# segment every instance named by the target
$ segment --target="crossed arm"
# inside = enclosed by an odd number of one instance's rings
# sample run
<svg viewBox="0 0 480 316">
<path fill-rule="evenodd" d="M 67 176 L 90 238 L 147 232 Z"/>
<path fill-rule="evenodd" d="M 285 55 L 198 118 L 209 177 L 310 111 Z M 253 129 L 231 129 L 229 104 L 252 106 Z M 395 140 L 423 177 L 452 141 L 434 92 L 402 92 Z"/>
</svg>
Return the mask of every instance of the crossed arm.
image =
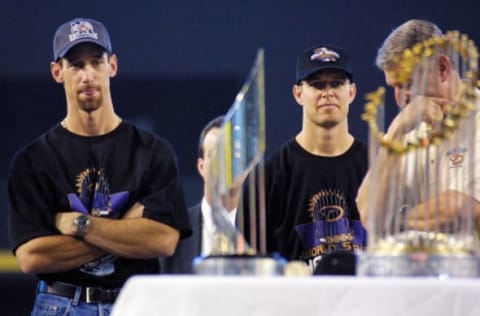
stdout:
<svg viewBox="0 0 480 316">
<path fill-rule="evenodd" d="M 83 265 L 107 253 L 122 257 L 141 259 L 153 258 L 164 255 L 172 255 L 178 242 L 180 234 L 176 229 L 153 220 L 142 217 L 144 206 L 136 202 L 121 219 L 112 219 L 90 216 L 90 224 L 83 240 L 74 237 L 75 231 L 74 219 L 82 213 L 68 212 L 58 213 L 56 217 L 56 227 L 62 235 L 47 236 L 35 238 L 23 244 L 17 249 L 16 256 L 22 270 L 27 273 L 52 273 L 70 270 Z"/>
</svg>

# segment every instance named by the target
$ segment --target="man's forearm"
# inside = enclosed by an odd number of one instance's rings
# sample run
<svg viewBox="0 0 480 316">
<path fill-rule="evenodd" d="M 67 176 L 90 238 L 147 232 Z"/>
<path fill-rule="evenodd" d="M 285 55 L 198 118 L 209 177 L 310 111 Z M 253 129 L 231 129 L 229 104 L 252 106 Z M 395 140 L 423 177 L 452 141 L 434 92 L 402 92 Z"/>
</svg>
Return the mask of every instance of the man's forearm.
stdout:
<svg viewBox="0 0 480 316">
<path fill-rule="evenodd" d="M 123 257 L 142 259 L 153 258 L 160 256 L 168 256 L 173 254 L 179 239 L 179 231 L 169 226 L 156 221 L 144 218 L 124 219 L 111 219 L 96 217 L 92 217 L 90 227 L 84 237 L 85 241 L 102 249 L 109 253 Z"/>
<path fill-rule="evenodd" d="M 66 271 L 77 268 L 99 257 L 106 252 L 94 246 L 83 241 L 70 236 L 63 236 L 57 235 L 55 236 L 47 236 L 35 238 L 20 246 L 16 251 L 16 256 L 22 270 L 26 273 L 53 273 Z"/>
<path fill-rule="evenodd" d="M 458 220 L 471 217 L 476 218 L 480 213 L 480 203 L 471 196 L 459 191 L 453 190 L 448 190 L 417 205 L 408 212 L 409 224 L 409 229 L 428 230 L 450 226 Z"/>
</svg>

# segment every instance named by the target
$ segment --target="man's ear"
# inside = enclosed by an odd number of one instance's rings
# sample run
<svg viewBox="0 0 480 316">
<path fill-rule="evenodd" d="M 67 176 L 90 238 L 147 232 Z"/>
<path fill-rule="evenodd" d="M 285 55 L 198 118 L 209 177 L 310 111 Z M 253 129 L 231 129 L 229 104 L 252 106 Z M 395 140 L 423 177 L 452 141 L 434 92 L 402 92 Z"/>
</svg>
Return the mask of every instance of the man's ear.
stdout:
<svg viewBox="0 0 480 316">
<path fill-rule="evenodd" d="M 51 74 L 54 80 L 58 83 L 63 83 L 63 75 L 61 69 L 62 71 L 61 61 L 57 62 L 53 62 L 53 60 L 50 65 Z"/>
<path fill-rule="evenodd" d="M 117 73 L 118 69 L 118 57 L 114 54 L 112 54 L 109 58 L 109 74 L 111 78 L 115 77 Z"/>
<path fill-rule="evenodd" d="M 302 106 L 302 104 L 301 97 L 303 92 L 302 87 L 303 86 L 295 84 L 294 86 L 293 84 L 292 91 L 293 97 L 294 97 L 298 105 Z"/>
<path fill-rule="evenodd" d="M 357 92 L 357 88 L 355 83 L 351 83 L 349 89 L 349 94 L 350 98 L 349 103 L 350 105 L 354 100 L 356 96 Z"/>
<path fill-rule="evenodd" d="M 204 160 L 202 158 L 198 158 L 197 161 L 197 169 L 198 173 L 202 176 L 203 179 L 205 171 L 204 164 Z"/>
<path fill-rule="evenodd" d="M 444 55 L 442 55 L 438 57 L 438 64 L 440 76 L 441 81 L 443 82 L 447 80 L 451 73 L 452 69 L 452 65 L 451 61 L 449 57 Z"/>
</svg>

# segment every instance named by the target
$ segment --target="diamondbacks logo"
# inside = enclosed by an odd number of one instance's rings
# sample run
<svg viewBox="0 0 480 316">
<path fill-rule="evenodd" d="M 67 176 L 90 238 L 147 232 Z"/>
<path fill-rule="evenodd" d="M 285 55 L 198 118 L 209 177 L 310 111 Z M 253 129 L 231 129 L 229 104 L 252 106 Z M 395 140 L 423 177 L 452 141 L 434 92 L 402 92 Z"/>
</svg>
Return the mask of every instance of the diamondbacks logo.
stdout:
<svg viewBox="0 0 480 316">
<path fill-rule="evenodd" d="M 87 21 L 76 21 L 71 23 L 70 27 L 70 31 L 69 40 L 72 42 L 80 38 L 89 38 L 98 39 L 98 35 L 94 30 L 92 24 Z"/>
<path fill-rule="evenodd" d="M 321 47 L 314 50 L 314 52 L 311 56 L 310 58 L 313 62 L 313 60 L 318 60 L 322 62 L 336 62 L 340 57 L 340 55 L 336 52 L 325 47 Z"/>
<path fill-rule="evenodd" d="M 339 220 L 345 216 L 346 203 L 344 197 L 342 193 L 336 190 L 325 190 L 317 193 L 310 199 L 308 211 L 310 213 L 310 217 L 314 220 L 322 220 L 328 222 L 335 222 Z"/>
<path fill-rule="evenodd" d="M 109 181 L 108 180 L 103 169 L 87 168 L 78 175 L 76 181 L 77 194 L 71 193 L 67 195 L 71 210 L 94 216 L 109 217 L 118 217 L 126 205 L 129 195 L 128 191 L 119 192 L 111 195 Z M 80 270 L 86 273 L 98 276 L 108 275 L 115 271 L 114 261 L 117 260 L 115 256 L 108 254 L 84 265 Z"/>
<path fill-rule="evenodd" d="M 80 212 L 94 216 L 104 216 L 111 217 L 121 211 L 124 207 L 127 201 L 129 195 L 127 191 L 125 191 L 113 194 L 110 193 L 110 186 L 105 176 L 103 169 L 87 168 L 78 175 L 76 184 L 77 194 L 69 193 L 68 198 L 70 205 L 72 211 Z"/>
</svg>

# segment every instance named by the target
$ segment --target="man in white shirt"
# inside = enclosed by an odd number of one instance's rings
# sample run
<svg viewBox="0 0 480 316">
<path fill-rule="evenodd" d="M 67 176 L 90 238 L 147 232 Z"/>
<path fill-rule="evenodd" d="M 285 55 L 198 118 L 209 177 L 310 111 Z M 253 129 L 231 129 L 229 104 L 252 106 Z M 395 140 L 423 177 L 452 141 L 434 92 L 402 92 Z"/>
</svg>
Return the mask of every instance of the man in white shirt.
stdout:
<svg viewBox="0 0 480 316">
<path fill-rule="evenodd" d="M 174 255 L 165 259 L 162 265 L 162 271 L 166 273 L 192 273 L 192 262 L 195 257 L 200 256 L 204 257 L 210 255 L 215 245 L 215 233 L 216 229 L 212 214 L 212 203 L 213 196 L 211 191 L 210 166 L 213 151 L 215 147 L 221 127 L 223 123 L 223 116 L 219 116 L 208 123 L 203 129 L 200 135 L 199 142 L 199 155 L 197 161 L 197 169 L 204 182 L 204 190 L 201 202 L 188 209 L 191 226 L 193 231 L 192 236 L 179 243 L 177 247 Z M 224 201 L 224 205 L 228 212 L 228 217 L 233 225 L 235 222 L 239 195 L 235 194 Z"/>
<path fill-rule="evenodd" d="M 388 149 L 381 148 L 375 163 L 371 166 L 358 192 L 357 205 L 363 224 L 369 227 L 369 215 L 373 217 L 369 199 L 375 197 L 375 207 L 383 212 L 375 213 L 375 219 L 379 224 L 387 215 L 384 211 L 393 209 L 408 216 L 405 226 L 411 229 L 426 231 L 439 225 L 447 226 L 469 211 L 476 215 L 480 214 L 480 173 L 471 169 L 480 163 L 480 121 L 478 109 L 478 90 L 474 110 L 463 120 L 450 139 L 445 140 L 438 145 L 429 145 L 422 148 L 416 148 L 414 153 L 407 153 L 400 155 L 389 154 Z M 400 70 L 394 61 L 396 56 L 416 43 L 420 43 L 432 38 L 445 36 L 435 24 L 424 20 L 409 20 L 398 27 L 389 35 L 378 52 L 376 64 L 384 72 L 386 83 L 394 89 L 395 100 L 402 111 L 393 119 L 385 135 L 384 141 L 404 143 L 406 139 L 416 138 L 412 142 L 418 141 L 427 128 L 438 125 L 445 117 L 445 109 L 462 95 L 462 80 L 458 63 L 453 57 L 443 52 L 431 58 L 431 64 L 423 67 L 422 82 L 412 75 L 407 83 L 398 81 Z M 397 200 L 386 197 L 395 185 Z"/>
</svg>

